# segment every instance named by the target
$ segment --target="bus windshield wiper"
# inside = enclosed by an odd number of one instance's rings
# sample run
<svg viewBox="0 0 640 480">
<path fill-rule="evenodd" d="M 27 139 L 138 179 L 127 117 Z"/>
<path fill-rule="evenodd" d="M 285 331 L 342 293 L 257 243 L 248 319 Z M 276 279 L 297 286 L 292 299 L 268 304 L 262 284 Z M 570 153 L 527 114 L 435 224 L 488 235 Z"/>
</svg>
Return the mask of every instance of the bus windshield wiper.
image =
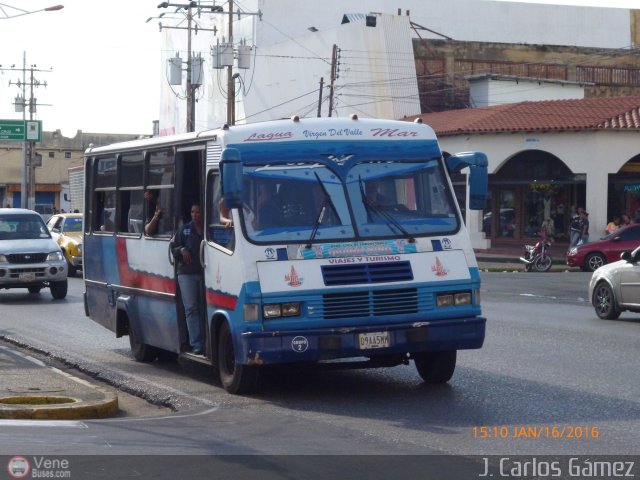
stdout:
<svg viewBox="0 0 640 480">
<path fill-rule="evenodd" d="M 359 183 L 361 198 L 367 212 L 368 213 L 373 212 L 388 222 L 389 228 L 395 233 L 399 232 L 405 236 L 409 243 L 415 243 L 415 239 L 409 233 L 392 214 L 383 209 L 379 204 L 369 199 L 366 195 L 363 181 L 361 176 L 359 176 Z"/>
<path fill-rule="evenodd" d="M 316 179 L 322 190 L 324 196 L 320 211 L 315 221 L 311 235 L 305 247 L 307 249 L 312 249 L 312 244 L 317 234 L 317 232 L 321 224 L 327 209 L 327 206 L 331 200 L 329 195 L 323 183 L 316 172 L 314 172 Z"/>
</svg>

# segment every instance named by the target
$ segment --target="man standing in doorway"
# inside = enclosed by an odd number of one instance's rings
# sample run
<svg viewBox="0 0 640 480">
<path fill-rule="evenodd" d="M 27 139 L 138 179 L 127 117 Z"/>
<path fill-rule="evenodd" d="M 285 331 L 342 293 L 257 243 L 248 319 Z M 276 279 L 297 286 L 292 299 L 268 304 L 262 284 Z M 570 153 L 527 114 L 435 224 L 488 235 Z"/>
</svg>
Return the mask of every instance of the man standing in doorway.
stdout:
<svg viewBox="0 0 640 480">
<path fill-rule="evenodd" d="M 191 206 L 191 221 L 184 225 L 178 232 L 172 246 L 172 252 L 177 262 L 177 268 L 178 282 L 182 299 L 191 349 L 193 354 L 200 355 L 204 354 L 203 313 L 203 268 L 200 262 L 200 246 L 203 239 L 203 221 L 199 204 L 195 204 Z"/>
</svg>

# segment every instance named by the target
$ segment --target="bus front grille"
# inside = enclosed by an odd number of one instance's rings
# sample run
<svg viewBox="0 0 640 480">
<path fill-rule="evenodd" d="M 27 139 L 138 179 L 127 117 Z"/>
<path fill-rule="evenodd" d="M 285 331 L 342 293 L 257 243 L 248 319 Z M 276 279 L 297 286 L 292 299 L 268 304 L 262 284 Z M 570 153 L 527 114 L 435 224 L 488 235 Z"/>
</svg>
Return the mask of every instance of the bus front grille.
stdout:
<svg viewBox="0 0 640 480">
<path fill-rule="evenodd" d="M 354 264 L 338 265 L 325 265 L 321 266 L 324 283 L 327 286 L 333 286 L 374 283 L 395 282 L 404 282 L 413 280 L 413 275 L 411 265 L 409 261 L 400 261 L 398 262 Z"/>
<path fill-rule="evenodd" d="M 313 312 L 319 316 L 328 319 L 353 318 L 375 316 L 403 315 L 418 313 L 420 303 L 417 289 L 396 289 L 392 290 L 368 291 L 324 294 L 322 300 L 322 312 Z"/>
</svg>

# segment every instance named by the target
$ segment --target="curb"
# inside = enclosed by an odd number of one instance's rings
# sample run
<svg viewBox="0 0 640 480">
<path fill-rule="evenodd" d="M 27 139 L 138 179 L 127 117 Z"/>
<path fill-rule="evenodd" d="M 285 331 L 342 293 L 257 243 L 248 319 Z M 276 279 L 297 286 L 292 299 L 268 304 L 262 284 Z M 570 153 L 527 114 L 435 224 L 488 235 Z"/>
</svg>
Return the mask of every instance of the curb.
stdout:
<svg viewBox="0 0 640 480">
<path fill-rule="evenodd" d="M 119 410 L 117 393 L 98 386 L 54 367 L 49 367 L 40 360 L 15 350 L 0 346 L 0 350 L 10 351 L 24 360 L 32 363 L 39 372 L 37 375 L 42 375 L 47 378 L 51 378 L 57 375 L 63 377 L 62 381 L 69 381 L 76 391 L 69 394 L 62 392 L 58 394 L 45 393 L 39 394 L 33 392 L 17 391 L 3 392 L 0 401 L 0 419 L 68 420 L 104 418 L 116 414 Z M 84 396 L 90 398 L 80 398 Z"/>
</svg>

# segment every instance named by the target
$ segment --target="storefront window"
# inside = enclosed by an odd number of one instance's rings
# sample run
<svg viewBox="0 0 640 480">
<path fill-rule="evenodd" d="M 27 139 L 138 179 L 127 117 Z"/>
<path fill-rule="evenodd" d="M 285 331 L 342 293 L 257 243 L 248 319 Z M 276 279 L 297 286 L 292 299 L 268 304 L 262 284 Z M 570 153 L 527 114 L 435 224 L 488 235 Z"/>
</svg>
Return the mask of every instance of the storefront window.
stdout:
<svg viewBox="0 0 640 480">
<path fill-rule="evenodd" d="M 519 153 L 513 157 L 497 172 L 489 176 L 489 191 L 493 198 L 487 202 L 483 220 L 483 230 L 488 238 L 509 240 L 532 237 L 542 230 L 557 240 L 566 240 L 568 236 L 568 223 L 571 210 L 577 205 L 584 206 L 585 174 L 575 174 L 558 158 L 546 152 L 535 150 L 527 150 Z"/>
</svg>

